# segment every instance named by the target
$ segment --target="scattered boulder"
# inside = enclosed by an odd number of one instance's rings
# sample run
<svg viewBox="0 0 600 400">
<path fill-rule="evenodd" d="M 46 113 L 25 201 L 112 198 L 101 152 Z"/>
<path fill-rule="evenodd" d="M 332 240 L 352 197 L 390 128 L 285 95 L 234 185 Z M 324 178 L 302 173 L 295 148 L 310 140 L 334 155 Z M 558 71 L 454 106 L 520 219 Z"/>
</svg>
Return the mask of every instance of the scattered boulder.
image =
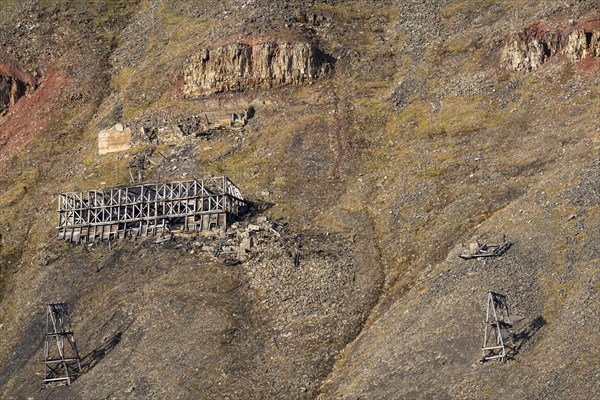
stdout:
<svg viewBox="0 0 600 400">
<path fill-rule="evenodd" d="M 253 248 L 253 237 L 249 236 L 242 239 L 239 245 L 239 250 L 242 256 L 243 253 L 244 254 L 249 251 Z"/>
<path fill-rule="evenodd" d="M 262 229 L 260 225 L 253 224 L 249 224 L 247 228 L 247 231 L 260 231 Z"/>
<path fill-rule="evenodd" d="M 478 243 L 474 242 L 473 242 L 469 244 L 469 252 L 472 254 L 476 253 L 479 250 L 480 246 Z"/>
</svg>

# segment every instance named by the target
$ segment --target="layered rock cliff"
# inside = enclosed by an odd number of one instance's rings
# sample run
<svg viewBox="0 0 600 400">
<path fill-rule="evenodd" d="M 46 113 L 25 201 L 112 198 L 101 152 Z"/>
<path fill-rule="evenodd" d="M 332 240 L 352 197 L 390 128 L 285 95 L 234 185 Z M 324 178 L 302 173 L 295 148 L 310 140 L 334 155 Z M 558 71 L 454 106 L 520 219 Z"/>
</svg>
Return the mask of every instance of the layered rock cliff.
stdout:
<svg viewBox="0 0 600 400">
<path fill-rule="evenodd" d="M 265 89 L 287 85 L 300 85 L 310 83 L 319 78 L 328 75 L 332 67 L 331 57 L 325 54 L 319 47 L 307 40 L 299 41 L 278 41 L 266 39 L 251 43 L 248 39 L 211 48 L 204 49 L 192 57 L 184 73 L 184 89 L 186 96 L 193 97 L 228 91 L 243 91 L 250 88 L 261 88 Z"/>
<path fill-rule="evenodd" d="M 508 40 L 502 52 L 502 60 L 505 67 L 510 70 L 521 71 L 533 70 L 539 67 L 549 59 L 557 55 L 562 55 L 571 62 L 576 62 L 588 57 L 600 57 L 600 20 L 593 20 L 582 23 L 569 22 L 570 26 L 566 28 L 560 25 L 551 27 L 547 24 L 539 22 L 531 25 L 518 34 Z"/>
</svg>

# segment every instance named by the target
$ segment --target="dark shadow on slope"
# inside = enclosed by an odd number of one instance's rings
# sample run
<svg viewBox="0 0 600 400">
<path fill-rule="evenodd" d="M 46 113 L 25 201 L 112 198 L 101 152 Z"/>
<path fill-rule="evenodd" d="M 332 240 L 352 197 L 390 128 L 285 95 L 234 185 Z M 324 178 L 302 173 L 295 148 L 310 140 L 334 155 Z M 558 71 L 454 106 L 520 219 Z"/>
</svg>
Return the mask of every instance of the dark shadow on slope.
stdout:
<svg viewBox="0 0 600 400">
<path fill-rule="evenodd" d="M 515 347 L 511 355 L 513 357 L 518 354 L 524 345 L 531 340 L 531 339 L 541 328 L 547 324 L 545 320 L 542 316 L 538 316 L 530 322 L 528 326 L 523 329 L 518 333 L 517 332 L 514 336 Z"/>
<path fill-rule="evenodd" d="M 261 200 L 252 200 L 246 199 L 248 207 L 241 219 L 248 219 L 263 213 L 275 205 L 273 203 Z"/>
<path fill-rule="evenodd" d="M 88 372 L 93 368 L 109 354 L 121 341 L 122 337 L 122 331 L 117 331 L 112 337 L 108 339 L 101 345 L 85 356 L 81 360 L 81 373 L 75 376 L 73 380 L 75 380 L 84 374 Z"/>
<path fill-rule="evenodd" d="M 36 353 L 43 348 L 44 342 L 44 338 L 43 334 L 45 327 L 44 313 L 40 307 L 33 317 L 31 322 L 21 336 L 21 340 L 14 350 L 11 357 L 7 360 L 3 360 L 3 365 L 0 371 L 0 388 L 3 388 L 12 377 L 25 367 L 26 363 L 33 359 Z"/>
</svg>

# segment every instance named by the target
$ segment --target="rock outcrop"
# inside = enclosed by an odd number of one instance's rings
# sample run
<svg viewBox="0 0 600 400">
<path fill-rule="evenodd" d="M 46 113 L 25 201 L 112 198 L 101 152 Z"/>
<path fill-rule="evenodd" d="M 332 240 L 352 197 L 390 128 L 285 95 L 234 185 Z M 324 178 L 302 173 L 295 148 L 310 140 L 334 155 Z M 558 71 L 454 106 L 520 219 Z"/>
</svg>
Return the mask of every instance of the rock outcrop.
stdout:
<svg viewBox="0 0 600 400">
<path fill-rule="evenodd" d="M 4 114 L 11 107 L 25 94 L 29 88 L 34 86 L 35 80 L 27 74 L 21 73 L 13 68 L 4 64 L 0 64 L 0 115 Z"/>
<path fill-rule="evenodd" d="M 260 88 L 267 89 L 280 86 L 308 84 L 321 77 L 328 75 L 332 67 L 332 58 L 326 54 L 313 43 L 307 40 L 280 40 L 268 38 L 263 38 L 253 41 L 245 37 L 244 39 L 212 48 L 205 48 L 192 57 L 184 73 L 184 91 L 186 96 L 193 97 L 228 91 L 242 91 L 252 88 Z"/>
<path fill-rule="evenodd" d="M 576 62 L 588 57 L 600 57 L 600 28 L 590 23 L 578 24 L 567 29 L 556 27 L 551 28 L 541 22 L 538 22 L 526 28 L 520 33 L 508 40 L 501 53 L 502 63 L 506 69 L 518 71 L 529 71 L 537 68 L 556 55 L 560 54 L 570 61 Z"/>
<path fill-rule="evenodd" d="M 117 123 L 112 127 L 102 130 L 98 134 L 98 153 L 101 155 L 113 152 L 123 151 L 129 149 L 131 146 L 131 129 L 128 127 L 124 127 L 122 123 Z"/>
<path fill-rule="evenodd" d="M 598 29 L 593 32 L 591 37 L 589 46 L 590 56 L 595 57 L 600 57 L 600 29 Z"/>
</svg>

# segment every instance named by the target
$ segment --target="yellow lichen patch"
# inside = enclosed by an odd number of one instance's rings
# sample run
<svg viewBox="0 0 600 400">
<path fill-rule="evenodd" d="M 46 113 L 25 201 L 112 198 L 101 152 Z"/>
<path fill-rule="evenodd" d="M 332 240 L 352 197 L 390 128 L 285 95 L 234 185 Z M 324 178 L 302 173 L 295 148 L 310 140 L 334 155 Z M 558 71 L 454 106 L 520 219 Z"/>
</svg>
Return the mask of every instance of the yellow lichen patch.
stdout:
<svg viewBox="0 0 600 400">
<path fill-rule="evenodd" d="M 428 286 L 424 286 L 419 289 L 418 289 L 416 293 L 419 295 L 422 295 L 428 292 L 429 291 L 429 287 Z"/>
<path fill-rule="evenodd" d="M 488 127 L 493 122 L 497 122 L 498 117 L 491 112 L 488 107 L 483 104 L 483 98 L 472 96 L 467 98 L 457 96 L 446 98 L 442 103 L 441 109 L 436 116 L 439 123 L 448 134 L 467 134 Z"/>
</svg>

